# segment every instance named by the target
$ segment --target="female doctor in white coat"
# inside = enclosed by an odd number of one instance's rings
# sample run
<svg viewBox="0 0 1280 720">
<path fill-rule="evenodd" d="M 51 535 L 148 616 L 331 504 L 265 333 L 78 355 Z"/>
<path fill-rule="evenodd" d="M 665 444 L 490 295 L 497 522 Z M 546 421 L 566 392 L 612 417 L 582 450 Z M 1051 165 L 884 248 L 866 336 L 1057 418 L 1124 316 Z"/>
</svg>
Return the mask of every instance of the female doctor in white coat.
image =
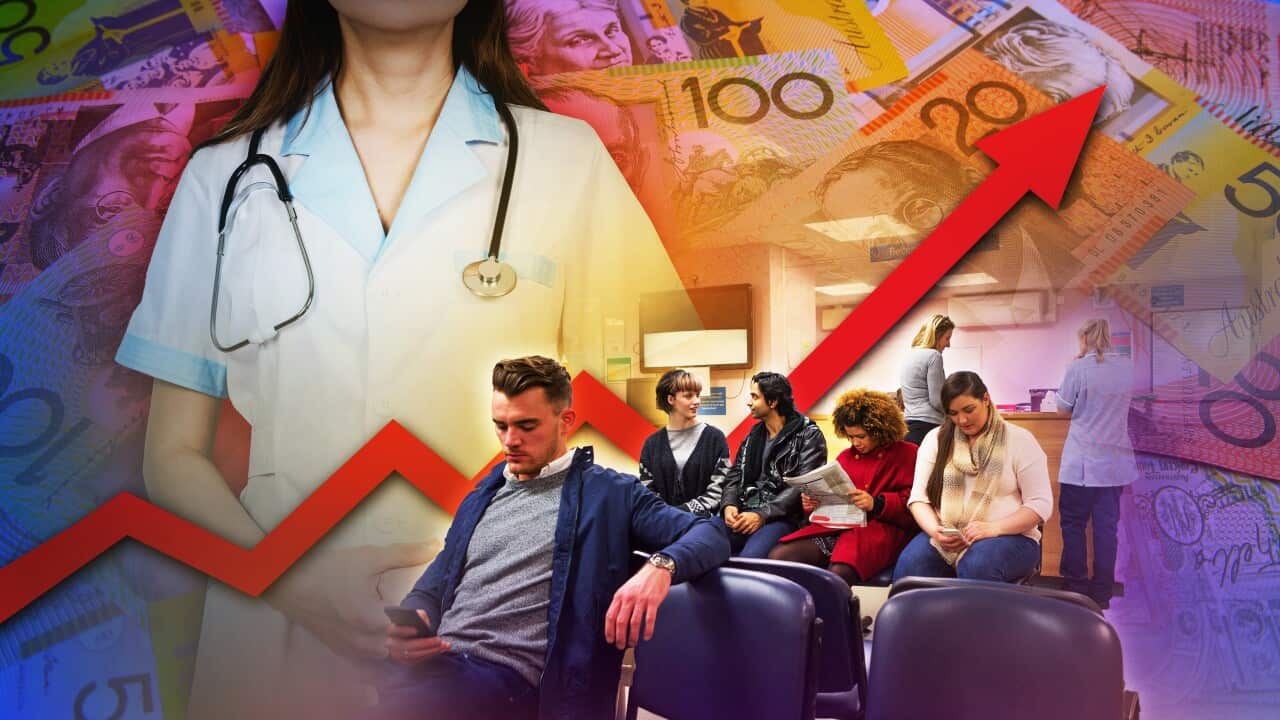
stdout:
<svg viewBox="0 0 1280 720">
<path fill-rule="evenodd" d="M 255 544 L 389 421 L 397 420 L 468 477 L 480 470 L 497 450 L 489 417 L 489 370 L 500 357 L 542 353 L 603 378 L 603 325 L 633 316 L 636 294 L 681 287 L 651 224 L 590 127 L 543 111 L 508 53 L 500 0 L 290 2 L 278 50 L 242 112 L 189 161 L 153 253 L 144 295 L 117 356 L 120 363 L 155 377 L 143 469 L 152 500 L 246 548 Z M 259 601 L 211 581 L 207 598 L 189 718 L 346 717 L 368 699 L 371 660 L 385 654 L 383 604 L 398 603 L 448 527 L 449 516 L 401 479 L 383 485 Z M 518 156 L 499 253 L 518 282 L 504 297 L 483 297 L 462 281 L 464 267 L 487 256 L 512 142 L 495 102 L 509 106 L 518 130 Z M 227 397 L 252 426 L 248 485 L 237 499 L 208 458 L 221 398 Z M 231 193 L 225 247 L 215 293 L 219 217 L 228 180 L 247 157 L 255 131 L 262 131 L 257 151 L 277 162 L 293 200 L 305 261 L 272 172 L 260 161 L 240 177 Z"/>
</svg>

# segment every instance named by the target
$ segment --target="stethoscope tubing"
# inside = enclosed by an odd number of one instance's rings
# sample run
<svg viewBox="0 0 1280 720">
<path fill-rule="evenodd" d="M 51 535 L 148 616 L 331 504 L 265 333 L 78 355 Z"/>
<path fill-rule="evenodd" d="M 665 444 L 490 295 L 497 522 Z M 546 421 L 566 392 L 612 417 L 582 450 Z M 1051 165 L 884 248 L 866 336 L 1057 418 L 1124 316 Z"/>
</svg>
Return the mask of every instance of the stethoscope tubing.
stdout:
<svg viewBox="0 0 1280 720">
<path fill-rule="evenodd" d="M 315 282 L 314 273 L 300 228 L 287 180 L 274 158 L 258 151 L 266 128 L 253 131 L 245 160 L 240 163 L 228 179 L 219 207 L 217 255 L 210 312 L 210 336 L 215 348 L 227 354 L 247 346 L 253 341 L 249 338 L 225 346 L 217 336 L 217 313 L 226 243 L 228 233 L 227 222 L 238 184 L 256 165 L 265 166 L 273 177 L 275 192 L 285 208 L 305 267 L 308 283 L 307 297 L 300 310 L 285 320 L 273 326 L 273 331 L 277 332 L 300 319 L 310 308 L 315 298 Z M 495 297 L 507 294 L 515 287 L 516 274 L 514 269 L 498 260 L 517 162 L 519 141 L 516 120 L 506 104 L 495 100 L 495 108 L 507 129 L 509 146 L 486 262 L 497 268 L 498 273 L 487 279 L 481 272 L 479 284 L 497 287 L 503 274 L 509 274 L 503 291 L 486 292 L 473 286 L 467 277 L 470 266 L 464 272 L 464 285 L 478 297 Z"/>
</svg>

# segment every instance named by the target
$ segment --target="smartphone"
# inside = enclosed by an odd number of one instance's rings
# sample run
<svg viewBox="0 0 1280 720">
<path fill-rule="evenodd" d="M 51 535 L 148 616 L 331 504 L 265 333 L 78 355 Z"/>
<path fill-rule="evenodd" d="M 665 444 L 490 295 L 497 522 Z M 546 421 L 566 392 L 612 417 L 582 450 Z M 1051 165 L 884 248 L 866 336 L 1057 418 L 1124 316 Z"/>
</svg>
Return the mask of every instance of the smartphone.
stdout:
<svg viewBox="0 0 1280 720">
<path fill-rule="evenodd" d="M 384 612 L 393 624 L 412 628 L 418 632 L 417 637 L 432 637 L 435 633 L 422 618 L 415 609 L 393 605 L 384 607 Z"/>
<path fill-rule="evenodd" d="M 961 531 L 955 528 L 944 527 L 939 530 L 944 534 L 950 535 L 954 535 L 958 536 L 961 535 Z"/>
</svg>

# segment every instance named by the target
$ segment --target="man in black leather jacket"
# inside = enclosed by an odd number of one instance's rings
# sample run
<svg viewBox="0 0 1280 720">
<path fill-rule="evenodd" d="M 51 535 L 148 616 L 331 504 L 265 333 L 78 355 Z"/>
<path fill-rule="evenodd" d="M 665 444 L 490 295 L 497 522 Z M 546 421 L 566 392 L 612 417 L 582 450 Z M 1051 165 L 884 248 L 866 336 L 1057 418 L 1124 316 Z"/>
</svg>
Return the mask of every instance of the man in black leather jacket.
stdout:
<svg viewBox="0 0 1280 720">
<path fill-rule="evenodd" d="M 765 558 L 780 538 L 796 530 L 803 521 L 800 492 L 786 485 L 783 478 L 801 475 L 820 467 L 828 461 L 825 437 L 818 426 L 795 409 L 791 385 L 783 375 L 771 372 L 761 372 L 752 377 L 750 401 L 751 414 L 758 422 L 739 448 L 732 467 L 718 466 L 716 473 L 723 475 L 722 521 L 736 556 Z"/>
</svg>

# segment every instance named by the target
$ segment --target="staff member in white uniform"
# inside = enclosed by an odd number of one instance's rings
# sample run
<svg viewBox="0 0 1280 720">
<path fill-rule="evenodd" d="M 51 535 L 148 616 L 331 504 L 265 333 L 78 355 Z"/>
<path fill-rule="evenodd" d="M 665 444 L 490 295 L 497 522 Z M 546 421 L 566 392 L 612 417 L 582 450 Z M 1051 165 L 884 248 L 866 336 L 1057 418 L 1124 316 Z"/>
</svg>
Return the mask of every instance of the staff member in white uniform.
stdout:
<svg viewBox="0 0 1280 720">
<path fill-rule="evenodd" d="M 499 0 L 378 1 L 289 4 L 278 50 L 247 104 L 222 133 L 194 155 L 180 181 L 151 261 L 144 296 L 117 356 L 120 363 L 155 377 L 143 470 L 149 494 L 159 504 L 247 548 L 257 543 L 390 420 L 397 420 L 467 476 L 478 472 L 497 450 L 484 408 L 489 368 L 501 357 L 535 354 L 563 357 L 571 368 L 604 377 L 603 326 L 635 317 L 637 293 L 681 287 L 655 231 L 593 131 L 586 124 L 542 111 L 508 52 Z M 267 593 L 265 603 L 211 581 L 206 603 L 189 718 L 349 717 L 367 700 L 369 659 L 385 654 L 383 605 L 401 599 L 447 529 L 449 515 L 402 480 L 386 483 Z M 208 457 L 223 396 L 252 424 L 248 485 L 237 499 Z M 502 297 L 477 295 L 475 267 L 464 285 L 464 267 L 487 258 L 495 225 L 501 225 Z M 279 165 L 280 178 L 258 160 L 229 189 L 225 250 L 219 261 L 219 228 L 228 182 L 249 156 L 261 153 Z M 497 222 L 504 176 L 517 144 L 496 102 L 510 107 L 519 136 L 506 223 Z M 280 180 L 293 195 L 297 234 L 278 192 Z"/>
<path fill-rule="evenodd" d="M 1118 541 L 1120 498 L 1124 488 L 1135 480 L 1136 468 L 1127 424 L 1134 380 L 1133 362 L 1113 352 L 1109 322 L 1102 318 L 1088 320 L 1078 329 L 1079 356 L 1068 366 L 1058 392 L 1058 413 L 1071 418 L 1059 472 L 1061 521 L 1063 545 L 1060 567 L 1066 589 L 1090 596 L 1103 608 L 1108 608 L 1113 590 Z M 1086 531 L 1091 521 L 1093 534 L 1093 578 L 1088 573 Z"/>
</svg>

